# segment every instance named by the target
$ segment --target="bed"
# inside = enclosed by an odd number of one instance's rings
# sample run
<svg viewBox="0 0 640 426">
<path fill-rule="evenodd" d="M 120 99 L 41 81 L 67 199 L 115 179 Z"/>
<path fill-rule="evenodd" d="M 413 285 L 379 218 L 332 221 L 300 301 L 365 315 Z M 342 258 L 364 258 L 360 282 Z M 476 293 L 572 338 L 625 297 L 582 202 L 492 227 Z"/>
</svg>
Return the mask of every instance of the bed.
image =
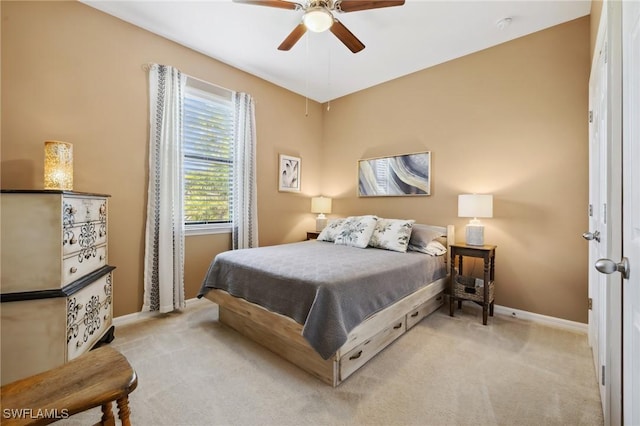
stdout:
<svg viewBox="0 0 640 426">
<path fill-rule="evenodd" d="M 213 260 L 197 297 L 205 297 L 219 305 L 219 321 L 269 349 L 328 384 L 337 386 L 378 353 L 425 317 L 439 308 L 443 302 L 443 294 L 448 282 L 448 254 L 433 256 L 414 250 L 402 252 L 371 247 L 358 248 L 333 241 L 312 240 L 281 245 L 223 252 Z M 454 228 L 414 224 L 411 243 L 420 228 L 422 235 L 437 236 L 446 247 L 453 243 Z"/>
</svg>

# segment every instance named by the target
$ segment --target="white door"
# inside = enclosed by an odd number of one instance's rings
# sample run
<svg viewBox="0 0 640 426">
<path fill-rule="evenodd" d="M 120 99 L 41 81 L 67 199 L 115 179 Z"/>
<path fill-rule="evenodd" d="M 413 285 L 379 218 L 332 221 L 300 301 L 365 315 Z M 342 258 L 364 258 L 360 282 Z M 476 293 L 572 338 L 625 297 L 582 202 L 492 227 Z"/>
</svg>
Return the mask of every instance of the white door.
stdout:
<svg viewBox="0 0 640 426">
<path fill-rule="evenodd" d="M 590 79 L 590 116 L 589 181 L 589 231 L 582 236 L 589 241 L 589 294 L 592 304 L 589 314 L 589 342 L 592 349 L 597 378 L 600 385 L 600 394 L 604 412 L 607 412 L 606 390 L 602 379 L 606 358 L 606 309 L 607 305 L 606 276 L 602 275 L 592 266 L 599 259 L 607 256 L 606 196 L 608 185 L 606 164 L 607 144 L 607 100 L 606 33 L 605 27 L 594 56 L 594 63 Z"/>
<path fill-rule="evenodd" d="M 623 281 L 623 413 L 624 425 L 640 425 L 640 2 L 635 1 L 622 2 L 623 88 L 623 216 L 623 255 L 629 262 L 629 277 Z"/>
<path fill-rule="evenodd" d="M 591 209 L 589 233 L 584 238 L 593 237 L 590 242 L 589 275 L 589 288 L 593 306 L 589 319 L 589 335 L 592 346 L 604 417 L 606 425 L 616 425 L 622 422 L 622 287 L 620 274 L 601 274 L 594 271 L 600 259 L 620 259 L 622 254 L 622 132 L 621 10 L 620 1 L 606 1 L 603 7 L 590 83 L 590 100 L 593 116 L 590 128 L 590 198 Z M 599 242 L 595 237 L 599 231 Z"/>
</svg>

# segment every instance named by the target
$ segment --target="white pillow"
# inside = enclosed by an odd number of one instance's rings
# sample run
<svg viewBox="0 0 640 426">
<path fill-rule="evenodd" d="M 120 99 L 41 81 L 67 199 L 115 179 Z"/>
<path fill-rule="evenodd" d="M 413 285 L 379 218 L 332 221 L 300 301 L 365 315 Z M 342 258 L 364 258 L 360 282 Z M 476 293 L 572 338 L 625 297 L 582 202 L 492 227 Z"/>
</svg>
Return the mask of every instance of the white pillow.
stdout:
<svg viewBox="0 0 640 426">
<path fill-rule="evenodd" d="M 377 217 L 372 215 L 367 215 L 365 216 L 352 216 L 345 219 L 339 232 L 335 238 L 335 244 L 362 248 L 366 248 L 368 245 L 375 228 L 377 220 Z"/>
<path fill-rule="evenodd" d="M 428 243 L 426 247 L 422 250 L 419 250 L 422 252 L 432 256 L 439 256 L 443 255 L 447 252 L 447 248 L 437 240 L 432 240 L 432 241 Z"/>
<path fill-rule="evenodd" d="M 384 249 L 406 253 L 415 220 L 386 219 L 382 218 L 378 218 L 376 225 L 369 244 L 371 247 Z"/>
<path fill-rule="evenodd" d="M 334 242 L 336 236 L 341 231 L 342 225 L 345 220 L 344 218 L 338 218 L 336 219 L 330 219 L 324 229 L 320 233 L 316 239 L 322 241 Z"/>
</svg>

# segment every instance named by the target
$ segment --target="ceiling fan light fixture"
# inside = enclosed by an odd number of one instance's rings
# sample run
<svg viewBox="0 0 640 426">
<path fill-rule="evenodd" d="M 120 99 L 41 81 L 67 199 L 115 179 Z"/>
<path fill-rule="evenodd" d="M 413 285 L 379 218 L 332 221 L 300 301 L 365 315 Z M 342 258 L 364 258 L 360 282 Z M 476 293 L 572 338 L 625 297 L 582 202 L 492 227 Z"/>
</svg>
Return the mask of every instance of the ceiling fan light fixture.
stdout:
<svg viewBox="0 0 640 426">
<path fill-rule="evenodd" d="M 329 29 L 333 24 L 334 19 L 331 13 L 325 8 L 321 6 L 317 6 L 311 8 L 307 10 L 303 17 L 303 22 L 306 28 L 311 31 L 316 32 L 323 32 Z"/>
</svg>

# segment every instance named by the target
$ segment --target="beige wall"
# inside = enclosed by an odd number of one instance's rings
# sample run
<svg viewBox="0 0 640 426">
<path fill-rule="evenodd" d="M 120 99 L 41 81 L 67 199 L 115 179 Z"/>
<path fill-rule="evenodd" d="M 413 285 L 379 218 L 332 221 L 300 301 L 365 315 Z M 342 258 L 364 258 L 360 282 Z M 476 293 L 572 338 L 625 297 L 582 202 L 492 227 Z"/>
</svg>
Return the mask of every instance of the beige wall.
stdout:
<svg viewBox="0 0 640 426">
<path fill-rule="evenodd" d="M 147 170 L 148 119 L 147 78 L 140 65 L 151 62 L 171 64 L 194 76 L 234 90 L 250 92 L 257 100 L 260 245 L 300 240 L 314 226 L 308 197 L 322 192 L 335 198 L 334 215 L 373 213 L 389 217 L 412 217 L 421 222 L 457 225 L 460 240 L 465 220 L 456 218 L 456 195 L 462 192 L 490 192 L 495 195 L 494 218 L 485 220 L 487 241 L 498 245 L 496 271 L 498 304 L 586 323 L 587 273 L 587 246 L 578 236 L 586 230 L 587 178 L 587 84 L 589 64 L 589 18 L 584 18 L 333 101 L 329 112 L 311 101 L 309 117 L 305 117 L 303 98 L 76 2 L 2 2 L 2 188 L 42 188 L 42 141 L 55 138 L 75 143 L 75 190 L 110 193 L 110 263 L 118 267 L 115 276 L 115 316 L 138 311 L 142 303 L 142 269 Z M 355 195 L 357 159 L 424 150 L 432 151 L 433 180 L 431 197 L 358 199 Z M 229 235 L 187 237 L 186 297 L 193 297 L 213 255 L 229 247 Z M 277 193 L 276 186 L 277 153 L 301 156 L 303 194 Z"/>
<path fill-rule="evenodd" d="M 580 236 L 587 229 L 588 179 L 588 136 L 587 109 L 589 64 L 589 16 L 484 51 L 461 58 L 331 102 L 331 110 L 324 112 L 323 193 L 334 198 L 334 215 L 372 213 L 387 217 L 414 218 L 420 222 L 456 225 L 458 240 L 464 240 L 465 219 L 457 218 L 457 194 L 473 192 L 494 194 L 494 218 L 485 220 L 485 242 L 498 245 L 496 256 L 496 304 L 580 322 L 587 322 L 587 246 Z M 358 159 L 419 151 L 432 151 L 432 195 L 428 197 L 402 198 L 357 198 L 356 193 L 356 163 Z M 480 274 L 481 266 L 478 262 L 476 272 Z"/>
<path fill-rule="evenodd" d="M 590 20 L 590 46 L 591 58 L 593 58 L 600 21 L 602 15 L 603 1 L 593 0 L 591 1 Z"/>
<path fill-rule="evenodd" d="M 114 316 L 140 311 L 143 294 L 144 229 L 148 167 L 148 78 L 141 65 L 152 62 L 170 64 L 193 76 L 233 90 L 251 93 L 256 101 L 260 245 L 266 245 L 303 239 L 306 231 L 315 225 L 308 197 L 318 194 L 319 163 L 322 114 L 319 105 L 310 101 L 310 114 L 306 118 L 304 98 L 197 53 L 77 2 L 2 2 L 2 97 L 1 188 L 41 189 L 43 178 L 43 141 L 51 138 L 74 143 L 74 190 L 110 194 L 110 218 L 109 263 L 117 267 L 114 277 Z M 185 284 L 187 297 L 194 297 L 213 255 L 229 248 L 229 235 L 187 237 L 186 248 Z M 279 153 L 299 156 L 303 159 L 302 194 L 277 193 L 277 158 Z"/>
</svg>

